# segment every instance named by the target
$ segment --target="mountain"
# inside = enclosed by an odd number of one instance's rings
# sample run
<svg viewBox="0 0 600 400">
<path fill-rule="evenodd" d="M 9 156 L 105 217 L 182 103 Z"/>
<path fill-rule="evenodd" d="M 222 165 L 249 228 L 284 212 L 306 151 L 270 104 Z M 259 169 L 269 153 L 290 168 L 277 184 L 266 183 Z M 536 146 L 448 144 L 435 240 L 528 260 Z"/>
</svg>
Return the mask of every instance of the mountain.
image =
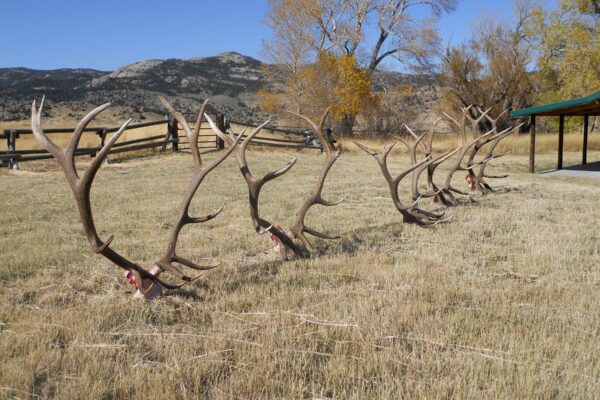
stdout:
<svg viewBox="0 0 600 400">
<path fill-rule="evenodd" d="M 148 60 L 125 66 L 112 72 L 78 69 L 65 69 L 50 71 L 39 71 L 22 68 L 0 69 L 0 120 L 20 120 L 29 118 L 31 100 L 41 98 L 45 93 L 47 100 L 47 111 L 50 116 L 68 109 L 70 116 L 109 101 L 116 107 L 112 108 L 115 117 L 132 116 L 141 120 L 150 115 L 164 115 L 164 109 L 158 100 L 158 94 L 172 99 L 179 110 L 195 110 L 199 102 L 210 96 L 213 108 L 234 118 L 250 119 L 255 122 L 264 117 L 257 106 L 254 94 L 259 88 L 268 87 L 269 84 L 258 60 L 231 52 L 212 57 L 183 60 Z"/>
<path fill-rule="evenodd" d="M 210 97 L 212 108 L 234 119 L 257 123 L 269 117 L 258 108 L 255 93 L 262 88 L 269 88 L 271 84 L 259 60 L 233 52 L 226 52 L 213 57 L 195 58 L 187 60 L 172 59 L 164 60 L 149 60 L 127 65 L 112 72 L 83 69 L 65 69 L 46 71 L 17 68 L 0 69 L 0 121 L 23 120 L 29 118 L 31 101 L 46 95 L 47 101 L 46 110 L 48 117 L 66 113 L 70 117 L 76 117 L 98 105 L 107 102 L 113 103 L 112 113 L 115 118 L 133 117 L 139 119 L 164 115 L 165 111 L 158 100 L 158 95 L 163 95 L 173 101 L 176 108 L 182 110 L 196 110 L 200 101 Z M 424 87 L 433 87 L 433 78 L 425 76 L 417 77 L 390 72 L 378 74 L 377 82 L 393 83 L 400 82 L 414 84 Z"/>
</svg>

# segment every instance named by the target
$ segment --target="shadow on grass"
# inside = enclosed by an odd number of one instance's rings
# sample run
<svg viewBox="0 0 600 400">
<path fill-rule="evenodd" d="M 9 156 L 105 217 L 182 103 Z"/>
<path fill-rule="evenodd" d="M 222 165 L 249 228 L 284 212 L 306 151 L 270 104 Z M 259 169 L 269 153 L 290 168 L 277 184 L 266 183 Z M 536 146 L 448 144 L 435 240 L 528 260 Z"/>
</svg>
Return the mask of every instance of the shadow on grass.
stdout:
<svg viewBox="0 0 600 400">
<path fill-rule="evenodd" d="M 336 240 L 327 240 L 319 239 L 313 240 L 313 248 L 310 259 L 325 259 L 342 255 L 349 257 L 354 257 L 361 251 L 367 250 L 378 251 L 384 248 L 379 244 L 387 242 L 391 237 L 398 239 L 401 243 L 408 239 L 403 238 L 406 227 L 399 212 L 390 213 L 390 222 L 380 225 L 369 225 L 341 233 L 341 237 Z M 231 293 L 239 290 L 243 287 L 261 287 L 275 280 L 282 268 L 294 266 L 302 267 L 302 260 L 295 258 L 287 262 L 280 260 L 272 260 L 268 261 L 257 259 L 242 265 L 233 266 L 231 273 L 226 273 L 221 284 L 226 293 Z M 215 290 L 205 281 L 196 281 L 190 285 L 179 289 L 174 293 L 198 301 L 204 301 L 209 297 L 206 293 Z M 458 197 L 459 206 L 477 207 L 490 200 L 496 195 L 509 193 L 520 189 L 506 186 L 496 188 L 494 192 L 476 197 L 471 196 Z M 429 211 L 431 212 L 450 214 L 453 207 L 448 208 L 437 207 Z M 451 224 L 455 221 L 452 219 L 445 224 Z M 427 228 L 436 229 L 437 225 Z"/>
<path fill-rule="evenodd" d="M 222 284 L 223 289 L 228 293 L 234 292 L 243 286 L 253 286 L 262 287 L 274 280 L 279 273 L 280 269 L 284 262 L 280 260 L 266 261 L 257 260 L 253 262 L 239 266 L 234 269 L 234 273 L 227 274 Z"/>
</svg>

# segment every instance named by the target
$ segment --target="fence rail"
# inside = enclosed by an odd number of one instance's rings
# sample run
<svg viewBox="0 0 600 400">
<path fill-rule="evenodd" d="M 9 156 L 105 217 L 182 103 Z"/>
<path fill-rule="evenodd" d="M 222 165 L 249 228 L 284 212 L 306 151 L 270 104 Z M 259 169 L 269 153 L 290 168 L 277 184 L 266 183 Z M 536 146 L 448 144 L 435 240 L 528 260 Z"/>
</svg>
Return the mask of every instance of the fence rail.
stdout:
<svg viewBox="0 0 600 400">
<path fill-rule="evenodd" d="M 107 156 L 117 154 L 158 148 L 162 151 L 166 151 L 170 146 L 170 151 L 177 152 L 183 150 L 189 150 L 189 143 L 186 136 L 179 133 L 183 130 L 175 119 L 163 119 L 159 120 L 129 125 L 125 132 L 164 125 L 164 134 L 153 134 L 149 136 L 121 141 L 114 144 Z M 322 149 L 322 145 L 316 139 L 314 133 L 305 129 L 291 128 L 266 127 L 260 136 L 254 137 L 249 145 L 279 148 L 312 149 Z M 7 129 L 0 132 L 0 140 L 5 139 L 7 150 L 0 150 L 0 167 L 7 167 L 18 170 L 20 162 L 49 159 L 53 157 L 44 149 L 19 149 L 17 145 L 18 139 L 24 136 L 33 134 L 32 129 Z M 120 127 L 99 127 L 97 128 L 85 128 L 83 132 L 97 134 L 98 146 L 77 148 L 76 156 L 95 156 L 104 145 L 107 136 L 118 131 Z M 213 133 L 207 134 L 200 133 L 198 141 L 199 149 L 204 150 L 224 149 L 224 142 Z M 216 114 L 214 117 L 218 127 L 224 132 L 233 125 L 240 127 L 256 128 L 256 125 L 244 122 L 227 120 L 223 114 Z M 75 128 L 50 128 L 43 131 L 48 134 L 71 134 Z M 186 120 L 193 124 L 197 121 L 197 113 L 185 113 Z M 242 135 L 242 139 L 248 136 Z"/>
<path fill-rule="evenodd" d="M 303 128 L 279 127 L 271 126 L 267 125 L 261 132 L 261 136 L 255 136 L 249 145 L 272 147 L 277 148 L 294 148 L 299 150 L 304 149 L 314 149 L 323 150 L 323 145 L 319 142 L 315 133 L 310 130 Z M 227 122 L 227 126 L 235 125 L 239 128 L 243 127 L 252 129 L 258 126 L 254 124 L 232 120 Z M 242 135 L 243 140 L 248 135 Z"/>
</svg>

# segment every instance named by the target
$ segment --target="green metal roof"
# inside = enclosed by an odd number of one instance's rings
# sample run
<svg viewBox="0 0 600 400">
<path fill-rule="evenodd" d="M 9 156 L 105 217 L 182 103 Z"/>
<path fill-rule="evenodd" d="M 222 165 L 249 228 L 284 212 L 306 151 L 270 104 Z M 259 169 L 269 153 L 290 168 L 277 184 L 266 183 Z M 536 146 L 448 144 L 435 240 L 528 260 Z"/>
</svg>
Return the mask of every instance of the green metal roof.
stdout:
<svg viewBox="0 0 600 400">
<path fill-rule="evenodd" d="M 559 115 L 600 115 L 600 92 L 596 92 L 588 96 L 557 102 L 522 109 L 511 112 L 511 117 L 514 118 L 535 115 L 544 115 L 548 116 Z"/>
</svg>

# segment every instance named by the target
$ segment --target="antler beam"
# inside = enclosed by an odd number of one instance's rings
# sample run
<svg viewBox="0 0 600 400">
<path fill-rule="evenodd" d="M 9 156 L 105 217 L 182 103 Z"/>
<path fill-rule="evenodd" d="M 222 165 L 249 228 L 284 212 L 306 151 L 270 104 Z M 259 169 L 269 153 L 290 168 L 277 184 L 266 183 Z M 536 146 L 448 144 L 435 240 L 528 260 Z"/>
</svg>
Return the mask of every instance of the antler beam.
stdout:
<svg viewBox="0 0 600 400">
<path fill-rule="evenodd" d="M 345 198 L 335 201 L 327 201 L 322 198 L 322 191 L 326 177 L 335 162 L 339 156 L 339 152 L 334 148 L 333 144 L 328 141 L 323 131 L 324 125 L 331 108 L 327 108 L 320 120 L 319 124 L 317 124 L 309 118 L 296 112 L 288 111 L 291 114 L 305 120 L 314 131 L 325 149 L 326 157 L 317 180 L 315 187 L 310 195 L 304 202 L 296 215 L 296 219 L 290 231 L 293 238 L 301 240 L 306 247 L 311 251 L 312 245 L 305 235 L 305 233 L 317 237 L 330 240 L 339 239 L 339 236 L 334 236 L 322 233 L 310 228 L 305 225 L 305 218 L 308 211 L 313 205 L 334 206 L 339 204 L 345 200 Z"/>
<path fill-rule="evenodd" d="M 468 169 L 462 166 L 462 161 L 470 149 L 480 143 L 485 142 L 490 136 L 494 134 L 494 131 L 492 130 L 484 134 L 478 135 L 474 140 L 470 142 L 467 140 L 466 127 L 466 122 L 470 112 L 471 106 L 462 109 L 462 118 L 460 123 L 444 112 L 445 117 L 458 126 L 461 140 L 461 145 L 459 148 L 458 157 L 447 174 L 445 182 L 442 189 L 446 206 L 453 206 L 458 205 L 458 201 L 455 197 L 453 193 L 464 195 L 468 194 L 452 186 L 452 179 L 455 173 L 459 170 L 466 170 Z"/>
<path fill-rule="evenodd" d="M 446 222 L 448 218 L 444 219 L 442 214 L 437 214 L 428 212 L 417 207 L 418 202 L 420 198 L 416 199 L 410 206 L 405 206 L 399 198 L 398 189 L 400 183 L 403 178 L 410 173 L 416 170 L 422 166 L 427 165 L 431 162 L 431 156 L 427 157 L 423 160 L 410 166 L 395 177 L 392 176 L 387 165 L 387 160 L 388 156 L 395 144 L 387 145 L 381 152 L 377 152 L 355 141 L 354 144 L 373 157 L 379 165 L 384 178 L 388 184 L 389 190 L 396 209 L 400 212 L 403 217 L 403 221 L 407 223 L 415 223 L 422 226 L 431 226 L 442 222 Z"/>
<path fill-rule="evenodd" d="M 295 158 L 283 167 L 275 171 L 270 172 L 260 177 L 255 177 L 251 172 L 246 159 L 246 149 L 250 142 L 270 121 L 270 119 L 253 130 L 235 150 L 235 155 L 241 172 L 248 186 L 250 213 L 256 232 L 262 234 L 268 231 L 273 235 L 285 246 L 293 251 L 299 258 L 307 258 L 309 255 L 303 249 L 296 245 L 287 233 L 282 230 L 279 226 L 268 221 L 259 215 L 259 200 L 260 192 L 264 184 L 274 179 L 283 175 L 293 167 L 297 159 Z M 227 135 L 221 131 L 210 117 L 205 113 L 205 117 L 214 132 L 225 140 L 230 146 L 239 141 L 243 132 L 236 138 L 231 134 Z"/>
<path fill-rule="evenodd" d="M 198 139 L 204 112 L 208 104 L 208 99 L 203 103 L 198 113 L 197 121 L 193 131 L 190 127 L 187 121 L 181 113 L 177 112 L 165 98 L 159 97 L 161 102 L 171 115 L 182 126 L 190 144 L 191 151 L 194 163 L 194 175 L 189 183 L 175 224 L 172 230 L 170 241 L 164 254 L 157 263 L 160 268 L 176 275 L 181 279 L 185 280 L 186 276 L 173 263 L 177 263 L 196 270 L 207 270 L 220 266 L 219 262 L 204 266 L 199 265 L 187 259 L 181 257 L 176 254 L 177 242 L 181 231 L 185 225 L 206 222 L 216 217 L 223 209 L 224 205 L 206 216 L 198 217 L 193 217 L 189 215 L 189 209 L 193 198 L 200 185 L 208 173 L 214 169 L 226 159 L 236 147 L 236 143 L 231 143 L 226 151 L 219 157 L 207 164 L 203 163 L 201 157 L 198 144 Z"/>
<path fill-rule="evenodd" d="M 64 173 L 74 196 L 78 209 L 85 234 L 93 251 L 104 256 L 116 265 L 130 272 L 133 276 L 135 285 L 144 297 L 159 295 L 161 287 L 168 289 L 176 289 L 198 277 L 190 277 L 184 274 L 171 263 L 176 262 L 194 269 L 208 269 L 215 266 L 202 267 L 186 259 L 179 257 L 174 253 L 179 233 L 185 224 L 202 222 L 215 217 L 215 213 L 203 218 L 193 218 L 188 215 L 189 206 L 193 197 L 205 176 L 225 159 L 233 151 L 235 144 L 210 164 L 203 166 L 199 154 L 197 142 L 190 140 L 194 154 L 195 172 L 189 185 L 176 223 L 173 230 L 167 252 L 155 265 L 159 270 L 155 273 L 151 272 L 113 250 L 110 246 L 114 236 L 104 241 L 99 236 L 96 230 L 91 206 L 90 193 L 93 181 L 104 159 L 114 144 L 126 129 L 131 120 L 127 120 L 94 157 L 81 178 L 78 174 L 75 165 L 75 154 L 82 135 L 88 124 L 100 113 L 110 107 L 110 103 L 105 104 L 93 110 L 80 121 L 75 130 L 66 149 L 60 148 L 48 138 L 42 127 L 42 112 L 44 99 L 36 108 L 36 101 L 32 105 L 32 131 L 39 142 L 54 156 Z M 164 270 L 174 273 L 182 282 L 175 284 L 169 283 L 159 278 L 158 274 Z M 195 132 L 189 132 L 189 126 L 183 124 L 191 140 Z M 169 104 L 168 110 L 177 115 Z"/>
</svg>

